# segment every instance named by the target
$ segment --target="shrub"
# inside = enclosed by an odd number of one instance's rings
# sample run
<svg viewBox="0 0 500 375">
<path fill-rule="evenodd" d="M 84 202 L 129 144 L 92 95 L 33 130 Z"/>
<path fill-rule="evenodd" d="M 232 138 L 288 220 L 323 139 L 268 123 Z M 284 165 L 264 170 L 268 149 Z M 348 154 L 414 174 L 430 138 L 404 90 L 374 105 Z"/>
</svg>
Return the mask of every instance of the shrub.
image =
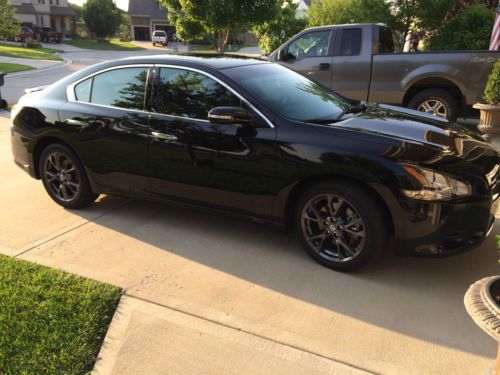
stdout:
<svg viewBox="0 0 500 375">
<path fill-rule="evenodd" d="M 27 48 L 40 48 L 41 46 L 40 42 L 38 40 L 30 38 L 28 38 L 25 43 Z"/>
<path fill-rule="evenodd" d="M 449 21 L 444 27 L 441 33 L 433 37 L 430 41 L 430 46 L 431 50 L 469 50 L 488 49 L 492 29 L 495 16 L 495 13 L 483 5 L 475 5 L 467 8 Z"/>
<path fill-rule="evenodd" d="M 489 76 L 488 79 L 484 94 L 484 98 L 488 104 L 496 105 L 500 105 L 500 60 L 497 60 L 493 67 L 492 71 Z"/>
</svg>

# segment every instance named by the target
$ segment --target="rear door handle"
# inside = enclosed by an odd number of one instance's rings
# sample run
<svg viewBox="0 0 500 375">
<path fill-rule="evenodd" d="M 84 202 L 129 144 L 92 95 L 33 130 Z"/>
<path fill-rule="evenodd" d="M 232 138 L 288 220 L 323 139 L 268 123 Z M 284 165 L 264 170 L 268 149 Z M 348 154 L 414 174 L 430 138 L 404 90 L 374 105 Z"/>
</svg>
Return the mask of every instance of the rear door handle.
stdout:
<svg viewBox="0 0 500 375">
<path fill-rule="evenodd" d="M 151 132 L 151 135 L 155 138 L 161 140 L 173 142 L 173 141 L 177 141 L 178 139 L 176 136 L 163 133 L 159 132 Z"/>
<path fill-rule="evenodd" d="M 326 70 L 330 70 L 331 64 L 329 63 L 320 63 L 319 66 L 319 70 L 325 71 Z"/>
<path fill-rule="evenodd" d="M 73 126 L 87 126 L 90 124 L 87 122 L 75 119 L 67 119 L 66 122 L 66 124 Z"/>
</svg>

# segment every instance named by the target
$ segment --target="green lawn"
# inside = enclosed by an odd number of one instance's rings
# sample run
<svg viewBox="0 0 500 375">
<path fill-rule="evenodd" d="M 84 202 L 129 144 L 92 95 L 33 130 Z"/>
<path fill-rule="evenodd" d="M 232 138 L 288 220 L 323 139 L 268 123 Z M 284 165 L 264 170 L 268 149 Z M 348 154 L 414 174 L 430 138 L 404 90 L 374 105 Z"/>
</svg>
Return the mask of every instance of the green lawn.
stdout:
<svg viewBox="0 0 500 375">
<path fill-rule="evenodd" d="M 194 45 L 190 45 L 190 52 L 203 53 L 216 53 L 216 50 L 210 45 L 202 45 L 192 44 Z M 250 47 L 250 45 L 231 45 L 231 48 L 228 47 L 230 46 L 226 46 L 226 51 L 224 51 L 228 53 L 233 52 L 237 52 L 241 49 L 245 47 Z M 174 45 L 173 44 L 169 45 L 169 47 Z"/>
<path fill-rule="evenodd" d="M 30 70 L 34 68 L 26 65 L 10 63 L 4 63 L 0 62 L 0 72 L 7 73 L 11 73 L 21 71 Z"/>
<path fill-rule="evenodd" d="M 0 56 L 12 57 L 17 58 L 39 59 L 46 60 L 54 60 L 58 61 L 63 60 L 62 58 L 53 54 L 60 51 L 55 49 L 43 48 L 27 48 L 15 45 L 3 44 L 0 43 Z"/>
<path fill-rule="evenodd" d="M 99 43 L 95 40 L 83 39 L 75 39 L 73 40 L 64 41 L 65 44 L 71 45 L 77 47 L 86 49 L 107 50 L 139 50 L 144 49 L 130 42 L 123 42 L 118 39 L 112 39 L 107 43 Z"/>
<path fill-rule="evenodd" d="M 85 374 L 91 371 L 110 322 L 121 295 L 121 289 L 109 285 L 86 279 L 60 271 L 4 256 L 0 256 L 0 374 Z"/>
</svg>

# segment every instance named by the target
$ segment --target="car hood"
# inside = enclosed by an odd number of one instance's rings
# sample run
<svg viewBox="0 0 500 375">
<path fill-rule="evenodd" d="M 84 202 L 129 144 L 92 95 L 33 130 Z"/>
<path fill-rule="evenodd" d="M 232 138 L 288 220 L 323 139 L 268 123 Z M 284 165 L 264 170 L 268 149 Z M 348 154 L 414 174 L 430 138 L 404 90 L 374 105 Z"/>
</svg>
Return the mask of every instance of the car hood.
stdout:
<svg viewBox="0 0 500 375">
<path fill-rule="evenodd" d="M 385 105 L 370 105 L 365 112 L 355 115 L 344 121 L 333 124 L 333 126 L 373 135 L 392 140 L 391 144 L 396 146 L 391 146 L 382 156 L 427 165 L 440 169 L 446 169 L 447 164 L 454 164 L 458 161 L 467 161 L 471 163 L 462 163 L 461 166 L 466 169 L 473 168 L 475 173 L 487 174 L 500 162 L 500 155 L 495 147 L 483 139 L 479 133 L 447 120 L 420 112 L 400 107 Z"/>
</svg>

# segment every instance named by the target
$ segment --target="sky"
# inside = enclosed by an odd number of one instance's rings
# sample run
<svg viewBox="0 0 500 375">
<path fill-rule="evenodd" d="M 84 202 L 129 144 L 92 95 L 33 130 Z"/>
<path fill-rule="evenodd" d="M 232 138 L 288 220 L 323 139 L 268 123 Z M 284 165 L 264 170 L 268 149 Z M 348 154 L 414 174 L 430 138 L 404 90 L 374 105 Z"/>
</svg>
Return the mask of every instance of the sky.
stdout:
<svg viewBox="0 0 500 375">
<path fill-rule="evenodd" d="M 122 9 L 126 11 L 128 10 L 128 0 L 114 0 L 118 8 Z M 79 5 L 83 5 L 85 2 L 85 0 L 69 0 L 70 3 L 78 4 Z"/>
</svg>

